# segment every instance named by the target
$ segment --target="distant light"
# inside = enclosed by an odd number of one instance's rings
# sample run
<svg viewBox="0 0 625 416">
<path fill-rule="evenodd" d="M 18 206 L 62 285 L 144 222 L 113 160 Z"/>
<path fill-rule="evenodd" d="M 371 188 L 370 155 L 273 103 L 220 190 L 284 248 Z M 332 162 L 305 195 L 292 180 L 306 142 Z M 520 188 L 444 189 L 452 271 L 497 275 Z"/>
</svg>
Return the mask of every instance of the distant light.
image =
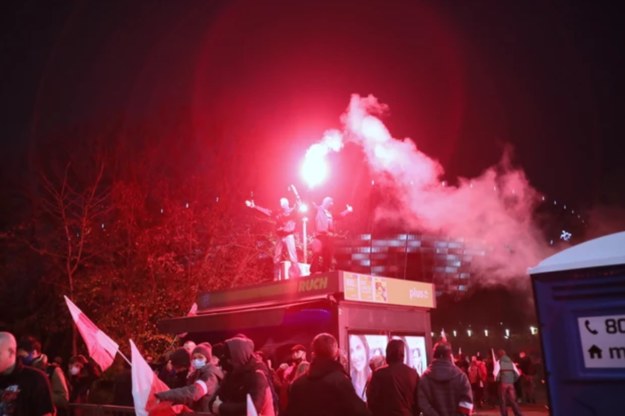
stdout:
<svg viewBox="0 0 625 416">
<path fill-rule="evenodd" d="M 375 180 L 371 180 L 371 185 L 374 186 L 375 184 Z"/>
<path fill-rule="evenodd" d="M 185 208 L 189 208 L 189 203 L 187 203 L 189 202 L 185 203 Z"/>
<path fill-rule="evenodd" d="M 300 204 L 299 209 L 299 211 L 303 213 L 308 212 L 308 208 L 307 204 Z"/>
<path fill-rule="evenodd" d="M 555 199 L 554 201 L 554 205 L 557 205 L 557 201 Z"/>
<path fill-rule="evenodd" d="M 105 224 L 103 222 L 101 225 L 102 230 L 103 229 L 105 228 Z"/>
<path fill-rule="evenodd" d="M 487 338 L 489 336 L 489 332 L 488 329 L 486 329 L 484 330 L 484 334 Z"/>
<path fill-rule="evenodd" d="M 538 328 L 533 326 L 530 326 L 530 332 L 532 335 L 536 335 L 538 332 Z"/>
<path fill-rule="evenodd" d="M 441 184 L 442 187 L 446 187 L 447 186 L 447 182 L 446 181 L 442 181 Z"/>
<path fill-rule="evenodd" d="M 545 201 L 547 199 L 545 198 L 547 197 L 543 196 L 541 197 L 542 201 Z"/>
<path fill-rule="evenodd" d="M 572 235 L 572 233 L 565 231 L 567 230 L 562 230 L 560 237 L 560 239 L 564 241 L 568 241 L 571 239 Z"/>
<path fill-rule="evenodd" d="M 218 195 L 215 200 L 216 202 L 217 203 L 218 203 L 220 199 Z"/>
<path fill-rule="evenodd" d="M 457 335 L 457 331 L 455 330 L 453 330 L 452 333 L 455 338 Z"/>
<path fill-rule="evenodd" d="M 509 338 L 510 336 L 510 331 L 509 329 L 505 329 L 505 338 Z"/>
<path fill-rule="evenodd" d="M 164 209 L 162 207 L 160 210 L 161 215 L 162 214 L 164 213 Z"/>
<path fill-rule="evenodd" d="M 472 335 L 472 331 L 471 329 L 467 329 L 467 333 L 468 337 L 471 337 Z"/>
</svg>

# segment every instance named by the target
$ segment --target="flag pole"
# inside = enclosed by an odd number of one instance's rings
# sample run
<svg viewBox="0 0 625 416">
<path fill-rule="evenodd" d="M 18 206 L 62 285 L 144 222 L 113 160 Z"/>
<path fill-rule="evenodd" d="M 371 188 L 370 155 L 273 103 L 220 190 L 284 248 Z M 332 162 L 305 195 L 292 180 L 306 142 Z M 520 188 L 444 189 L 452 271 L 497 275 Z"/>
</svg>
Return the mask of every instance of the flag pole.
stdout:
<svg viewBox="0 0 625 416">
<path fill-rule="evenodd" d="M 118 354 L 132 367 L 132 363 L 131 362 L 121 351 L 122 350 L 118 350 Z"/>
</svg>

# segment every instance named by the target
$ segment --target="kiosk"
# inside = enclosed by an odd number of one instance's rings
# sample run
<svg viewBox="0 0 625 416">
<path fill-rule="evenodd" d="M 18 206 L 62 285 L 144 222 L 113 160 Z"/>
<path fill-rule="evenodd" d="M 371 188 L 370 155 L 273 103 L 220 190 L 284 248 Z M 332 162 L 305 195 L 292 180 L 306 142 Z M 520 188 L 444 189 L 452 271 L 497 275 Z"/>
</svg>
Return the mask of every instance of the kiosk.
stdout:
<svg viewBox="0 0 625 416">
<path fill-rule="evenodd" d="M 369 373 L 368 360 L 375 355 L 384 355 L 387 342 L 392 338 L 402 338 L 407 345 L 406 362 L 421 372 L 426 368 L 428 355 L 431 349 L 431 335 L 430 310 L 435 307 L 434 286 L 429 283 L 367 275 L 343 271 L 336 271 L 306 277 L 227 290 L 200 294 L 197 299 L 198 315 L 168 319 L 159 322 L 159 327 L 162 331 L 177 334 L 187 332 L 186 338 L 196 341 L 220 342 L 240 332 L 255 341 L 255 346 L 278 364 L 287 359 L 291 347 L 295 344 L 309 345 L 315 335 L 321 332 L 328 332 L 336 337 L 348 363 L 352 376 L 360 372 Z"/>
<path fill-rule="evenodd" d="M 625 231 L 586 242 L 563 251 L 546 259 L 530 270 L 539 324 L 551 415 L 609 415 L 624 414 L 623 395 L 625 391 Z"/>
</svg>

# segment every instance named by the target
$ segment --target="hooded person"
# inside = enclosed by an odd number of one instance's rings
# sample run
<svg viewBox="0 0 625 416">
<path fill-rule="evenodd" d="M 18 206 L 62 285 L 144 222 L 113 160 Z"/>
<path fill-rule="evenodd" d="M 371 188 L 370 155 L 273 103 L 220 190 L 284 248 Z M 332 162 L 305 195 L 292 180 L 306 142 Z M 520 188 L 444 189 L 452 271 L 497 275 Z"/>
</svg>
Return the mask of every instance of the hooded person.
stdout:
<svg viewBox="0 0 625 416">
<path fill-rule="evenodd" d="M 429 367 L 423 373 L 418 384 L 418 403 L 424 416 L 455 415 L 468 415 L 472 413 L 473 405 L 473 400 L 471 386 L 467 375 L 460 369 L 454 365 L 451 345 L 443 340 L 435 345 L 433 351 L 433 360 Z"/>
<path fill-rule="evenodd" d="M 268 374 L 268 370 L 259 357 L 254 354 L 254 342 L 243 335 L 238 335 L 225 341 L 225 347 L 222 365 L 226 371 L 226 376 L 221 384 L 214 401 L 211 405 L 211 411 L 215 414 L 227 416 L 247 416 L 247 395 L 249 394 L 259 416 L 275 416 L 274 403 L 274 394 Z"/>
<path fill-rule="evenodd" d="M 212 363 L 212 345 L 206 342 L 198 344 L 192 351 L 191 362 L 193 370 L 189 375 L 186 386 L 173 389 L 154 394 L 160 401 L 171 401 L 175 404 L 183 404 L 198 412 L 207 412 L 211 409 L 209 406 L 217 391 L 220 381 L 224 378 L 222 369 Z"/>
</svg>

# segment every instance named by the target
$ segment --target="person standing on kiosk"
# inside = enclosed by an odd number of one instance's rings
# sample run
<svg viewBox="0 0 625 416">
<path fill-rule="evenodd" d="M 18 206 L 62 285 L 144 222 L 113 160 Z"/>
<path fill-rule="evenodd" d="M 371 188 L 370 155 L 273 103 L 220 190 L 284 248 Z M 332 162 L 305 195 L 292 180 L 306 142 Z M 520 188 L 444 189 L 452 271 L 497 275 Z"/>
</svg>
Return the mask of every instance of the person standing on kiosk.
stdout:
<svg viewBox="0 0 625 416">
<path fill-rule="evenodd" d="M 274 219 L 276 223 L 276 229 L 277 239 L 273 258 L 274 268 L 274 280 L 280 280 L 280 263 L 282 259 L 283 251 L 286 251 L 290 263 L 290 267 L 288 272 L 289 278 L 296 278 L 301 275 L 298 261 L 294 234 L 296 229 L 296 212 L 297 204 L 290 206 L 287 198 L 284 197 L 280 199 L 280 209 L 276 212 L 261 206 L 256 205 L 253 200 L 247 200 L 246 205 Z"/>
<path fill-rule="evenodd" d="M 334 239 L 335 235 L 333 214 L 331 212 L 334 202 L 332 198 L 328 196 L 323 199 L 321 206 L 317 206 L 317 213 L 315 217 L 315 225 L 316 237 L 312 247 L 313 251 L 313 255 L 311 267 L 311 273 L 323 272 L 327 272 L 331 270 L 334 257 Z M 345 210 L 338 215 L 344 217 L 353 211 L 351 206 L 347 205 Z"/>
</svg>

